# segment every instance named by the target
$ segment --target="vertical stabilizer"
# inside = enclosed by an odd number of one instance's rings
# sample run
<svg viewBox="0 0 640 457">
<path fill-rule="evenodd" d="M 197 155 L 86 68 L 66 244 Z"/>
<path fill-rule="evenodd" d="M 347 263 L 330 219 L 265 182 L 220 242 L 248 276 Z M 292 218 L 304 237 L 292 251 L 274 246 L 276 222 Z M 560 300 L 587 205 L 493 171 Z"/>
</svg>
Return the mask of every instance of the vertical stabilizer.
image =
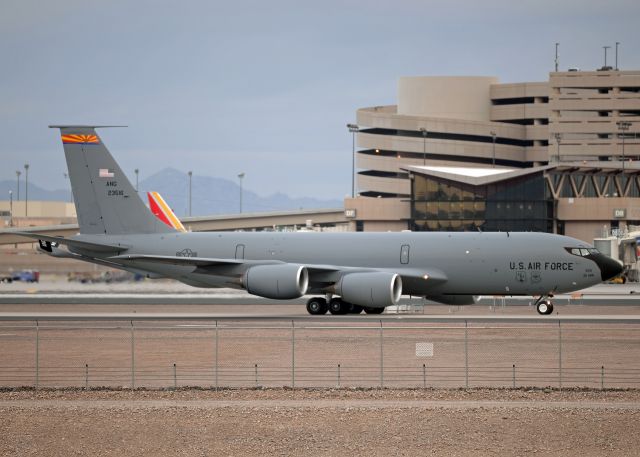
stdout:
<svg viewBox="0 0 640 457">
<path fill-rule="evenodd" d="M 152 213 L 156 217 L 167 225 L 177 230 L 177 231 L 186 232 L 186 230 L 181 222 L 177 217 L 173 211 L 158 192 L 153 191 L 147 193 L 149 203 L 149 207 Z"/>
<path fill-rule="evenodd" d="M 94 126 L 50 126 L 60 130 L 79 223 L 80 234 L 106 234 L 110 235 L 160 233 L 176 232 L 153 216 L 97 134 Z"/>
</svg>

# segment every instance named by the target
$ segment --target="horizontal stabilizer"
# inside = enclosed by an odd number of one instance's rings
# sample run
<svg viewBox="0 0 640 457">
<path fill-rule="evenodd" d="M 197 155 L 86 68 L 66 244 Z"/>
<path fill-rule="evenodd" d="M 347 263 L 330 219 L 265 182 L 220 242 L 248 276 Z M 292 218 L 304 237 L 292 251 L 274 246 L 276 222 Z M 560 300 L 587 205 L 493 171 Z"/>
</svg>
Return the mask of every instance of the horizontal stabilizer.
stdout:
<svg viewBox="0 0 640 457">
<path fill-rule="evenodd" d="M 126 251 L 129 247 L 118 245 L 114 245 L 90 242 L 67 238 L 46 235 L 30 232 L 13 232 L 14 234 L 30 238 L 68 246 L 98 252 L 115 252 Z"/>
</svg>

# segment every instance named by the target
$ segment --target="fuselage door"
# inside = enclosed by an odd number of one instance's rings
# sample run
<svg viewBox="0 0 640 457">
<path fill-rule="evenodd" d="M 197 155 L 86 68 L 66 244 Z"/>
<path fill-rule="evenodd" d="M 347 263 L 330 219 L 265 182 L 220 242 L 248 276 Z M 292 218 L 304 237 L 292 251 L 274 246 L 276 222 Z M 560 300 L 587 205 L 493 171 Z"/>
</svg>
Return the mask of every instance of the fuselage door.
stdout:
<svg viewBox="0 0 640 457">
<path fill-rule="evenodd" d="M 236 244 L 235 259 L 244 259 L 244 257 L 245 245 L 241 244 L 238 244 L 237 246 Z"/>
<path fill-rule="evenodd" d="M 400 257 L 400 263 L 403 264 L 408 264 L 409 262 L 409 252 L 410 246 L 408 245 L 403 245 L 401 246 Z"/>
</svg>

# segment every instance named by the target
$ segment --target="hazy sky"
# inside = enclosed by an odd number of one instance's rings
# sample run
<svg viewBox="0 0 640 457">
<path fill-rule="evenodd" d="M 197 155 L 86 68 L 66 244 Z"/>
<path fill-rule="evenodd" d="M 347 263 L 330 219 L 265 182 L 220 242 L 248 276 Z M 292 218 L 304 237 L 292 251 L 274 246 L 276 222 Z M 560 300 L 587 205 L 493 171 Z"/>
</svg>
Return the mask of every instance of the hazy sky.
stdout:
<svg viewBox="0 0 640 457">
<path fill-rule="evenodd" d="M 102 138 L 130 177 L 137 166 L 141 179 L 169 165 L 184 171 L 233 179 L 240 171 L 246 172 L 245 187 L 263 195 L 279 191 L 295 196 L 340 198 L 350 192 L 351 138 L 344 124 L 354 121 L 356 108 L 395 103 L 398 77 L 413 75 L 497 75 L 502 82 L 542 81 L 553 68 L 554 42 L 560 42 L 560 68 L 593 69 L 603 64 L 602 46 L 621 42 L 619 67 L 640 70 L 640 3 L 636 0 L 582 1 L 418 0 L 228 1 L 38 0 L 0 0 L 0 179 L 15 179 L 15 170 L 30 162 L 30 179 L 47 188 L 63 188 L 66 168 L 57 131 L 46 128 L 51 123 L 124 124 L 130 128 L 102 130 Z"/>
</svg>

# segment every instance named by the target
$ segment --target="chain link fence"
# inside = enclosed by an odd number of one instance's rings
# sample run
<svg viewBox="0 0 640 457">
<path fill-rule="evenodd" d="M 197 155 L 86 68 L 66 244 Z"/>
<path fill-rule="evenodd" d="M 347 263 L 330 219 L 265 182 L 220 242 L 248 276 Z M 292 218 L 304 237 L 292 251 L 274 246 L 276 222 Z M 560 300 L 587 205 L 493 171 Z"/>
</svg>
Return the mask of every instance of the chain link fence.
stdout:
<svg viewBox="0 0 640 457">
<path fill-rule="evenodd" d="M 0 326 L 0 387 L 124 387 L 175 388 L 185 386 L 212 388 L 235 387 L 391 387 L 415 388 L 440 387 L 543 387 L 640 388 L 640 325 L 619 323 L 566 323 L 552 320 L 541 323 L 501 323 L 470 320 L 451 323 L 431 322 L 425 317 L 418 322 L 390 322 L 366 320 L 362 322 L 302 321 L 196 321 L 164 322 L 142 321 L 120 322 L 3 322 Z"/>
</svg>

